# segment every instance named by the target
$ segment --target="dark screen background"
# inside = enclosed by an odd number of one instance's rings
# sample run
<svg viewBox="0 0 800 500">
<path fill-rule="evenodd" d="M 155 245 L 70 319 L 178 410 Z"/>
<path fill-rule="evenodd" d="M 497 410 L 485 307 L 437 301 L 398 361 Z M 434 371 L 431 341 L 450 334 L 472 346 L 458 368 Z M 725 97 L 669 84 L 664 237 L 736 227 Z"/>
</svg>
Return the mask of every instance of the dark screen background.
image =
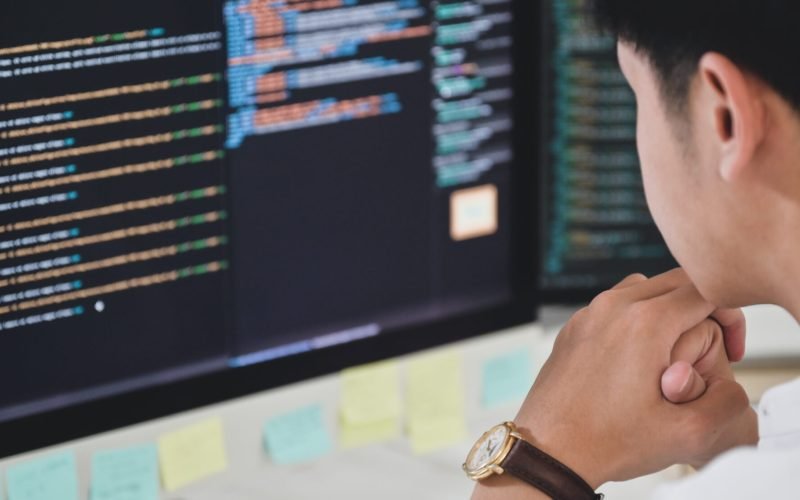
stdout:
<svg viewBox="0 0 800 500">
<path fill-rule="evenodd" d="M 85 0 L 67 3 L 48 1 L 0 6 L 0 48 L 149 29 L 142 42 L 199 33 L 219 36 L 196 44 L 219 44 L 196 53 L 0 79 L 0 104 L 155 82 L 171 82 L 167 89 L 16 109 L 0 108 L 0 121 L 70 112 L 49 125 L 170 107 L 169 115 L 0 139 L 0 163 L 37 153 L 9 152 L 12 147 L 71 139 L 75 142 L 43 150 L 57 153 L 112 141 L 169 134 L 170 141 L 0 166 L 0 177 L 71 166 L 73 171 L 43 174 L 38 180 L 107 172 L 112 168 L 172 160 L 172 167 L 1 194 L 3 201 L 19 201 L 72 192 L 70 199 L 0 212 L 1 242 L 68 231 L 53 250 L 25 254 L 43 243 L 10 244 L 0 263 L 10 274 L 0 292 L 8 309 L 0 315 L 0 420 L 20 416 L 228 367 L 231 358 L 366 324 L 377 324 L 383 330 L 414 326 L 502 304 L 511 299 L 511 159 L 447 186 L 437 185 L 434 101 L 488 100 L 495 114 L 459 124 L 466 130 L 496 126 L 497 118 L 509 118 L 511 97 L 490 97 L 489 91 L 511 92 L 511 75 L 501 75 L 456 98 L 438 96 L 431 50 L 439 41 L 434 34 L 364 46 L 357 53 L 331 61 L 383 57 L 422 63 L 417 72 L 293 91 L 289 102 L 332 97 L 343 99 L 394 92 L 403 110 L 370 118 L 246 138 L 241 147 L 225 150 L 226 115 L 234 112 L 228 104 L 225 27 L 222 1 L 173 0 L 126 3 Z M 450 239 L 450 195 L 459 190 L 489 184 L 498 188 L 497 229 L 493 234 L 459 242 Z M 502 23 L 477 38 L 446 47 L 464 54 L 464 69 L 511 59 L 508 44 L 489 43 L 510 35 Z M 171 252 L 23 283 L 12 281 L 35 273 L 11 268 L 36 263 L 54 270 L 167 248 Z M 169 202 L 19 230 L 15 224 L 166 196 Z M 502 131 L 483 143 L 463 145 L 467 160 L 511 146 L 511 131 Z M 172 224 L 168 229 L 72 246 L 79 239 L 163 223 Z M 431 1 L 417 4 L 427 13 L 415 25 L 436 27 Z M 117 283 L 136 284 L 128 289 L 94 293 L 93 289 Z M 508 5 L 486 6 L 488 14 L 511 14 Z M 15 54 L 1 55 L 13 68 L 46 64 L 13 62 Z M 191 110 L 176 107 L 202 101 L 211 107 Z M 168 275 L 168 282 L 143 284 L 142 279 Z M 10 189 L 32 181 L 7 180 L 0 187 Z M 34 300 L 63 296 L 63 300 L 31 305 Z M 53 264 L 60 257 L 76 258 L 71 265 Z M 186 83 L 199 75 L 214 76 L 209 81 Z M 0 133 L 34 127 L 26 125 L 1 128 Z M 65 283 L 73 288 L 67 291 L 44 290 Z M 439 24 L 458 24 L 471 19 L 447 19 Z M 15 297 L 33 290 L 41 297 Z M 298 63 L 295 69 L 309 68 L 315 63 Z M 42 49 L 21 55 L 59 52 Z M 196 42 L 184 41 L 173 46 L 188 47 Z"/>
<path fill-rule="evenodd" d="M 225 274 L 217 273 L 177 282 L 135 289 L 95 298 L 68 302 L 71 307 L 81 307 L 85 313 L 76 317 L 0 332 L 0 380 L 0 408 L 225 356 L 225 313 L 221 304 L 227 291 Z M 168 36 L 221 30 L 213 1 L 176 0 L 172 1 L 112 2 L 6 2 L 0 9 L 0 47 L 159 27 L 165 29 Z M 0 102 L 12 102 L 167 79 L 222 70 L 222 53 L 211 53 L 13 78 L 0 79 Z M 78 200 L 0 213 L 0 222 L 5 224 L 179 192 L 224 183 L 222 165 L 218 161 L 194 167 L 82 183 L 28 193 L 7 195 L 3 199 L 24 199 L 52 192 L 77 191 Z M 69 110 L 79 119 L 212 98 L 222 93 L 219 84 L 155 93 L 80 102 L 2 113 L 5 119 Z M 71 137 L 81 146 L 223 122 L 220 110 L 158 118 L 3 141 L 4 146 Z M 135 148 L 2 169 L 3 173 L 22 172 L 74 163 L 78 174 L 221 148 L 221 135 L 160 145 Z M 225 208 L 222 198 L 214 198 L 2 234 L 1 240 L 77 228 L 83 237 Z M 82 263 L 225 233 L 222 222 L 165 233 L 129 238 L 3 261 L 0 265 L 33 262 L 51 256 L 80 254 Z M 208 250 L 172 259 L 156 259 L 40 282 L 50 284 L 79 279 L 85 289 L 140 276 L 146 276 L 225 257 L 221 250 Z M 3 292 L 26 290 L 32 286 L 4 287 Z M 101 298 L 106 308 L 98 313 L 93 305 Z"/>
</svg>

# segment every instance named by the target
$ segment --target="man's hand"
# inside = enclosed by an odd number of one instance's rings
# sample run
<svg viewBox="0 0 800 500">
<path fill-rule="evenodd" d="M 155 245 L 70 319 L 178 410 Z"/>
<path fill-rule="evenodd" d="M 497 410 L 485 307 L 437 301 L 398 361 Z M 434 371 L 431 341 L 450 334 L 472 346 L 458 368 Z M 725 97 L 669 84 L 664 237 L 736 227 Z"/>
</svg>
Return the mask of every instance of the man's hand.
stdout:
<svg viewBox="0 0 800 500">
<path fill-rule="evenodd" d="M 694 401 L 703 396 L 709 383 L 717 379 L 734 380 L 734 374 L 726 350 L 721 323 L 714 320 L 707 320 L 683 334 L 673 349 L 671 357 L 672 364 L 662 375 L 661 386 L 664 396 L 671 402 L 680 404 Z M 705 452 L 694 457 L 689 463 L 696 468 L 702 467 L 723 452 L 740 445 L 755 444 L 758 438 L 756 413 L 751 408 L 731 423 L 729 432 L 720 434 L 719 438 L 708 446 Z"/>
<path fill-rule="evenodd" d="M 715 349 L 707 349 L 708 356 L 699 356 L 695 338 L 703 335 L 684 335 L 698 328 L 713 328 L 706 319 L 717 313 L 717 325 L 727 325 L 731 331 L 727 350 L 734 360 L 743 353 L 744 325 L 738 330 L 738 313 L 719 311 L 703 299 L 682 270 L 675 270 L 652 279 L 632 276 L 598 298 L 573 317 L 558 337 L 552 355 L 543 368 L 516 420 L 526 438 L 573 469 L 594 487 L 611 480 L 624 480 L 660 470 L 675 463 L 701 464 L 718 453 L 736 445 L 756 442 L 755 418 L 743 389 L 732 379 L 722 347 L 722 329 L 712 335 L 716 340 Z M 662 382 L 669 396 L 686 403 L 674 404 L 662 395 Z M 693 385 L 682 394 L 684 379 Z"/>
</svg>

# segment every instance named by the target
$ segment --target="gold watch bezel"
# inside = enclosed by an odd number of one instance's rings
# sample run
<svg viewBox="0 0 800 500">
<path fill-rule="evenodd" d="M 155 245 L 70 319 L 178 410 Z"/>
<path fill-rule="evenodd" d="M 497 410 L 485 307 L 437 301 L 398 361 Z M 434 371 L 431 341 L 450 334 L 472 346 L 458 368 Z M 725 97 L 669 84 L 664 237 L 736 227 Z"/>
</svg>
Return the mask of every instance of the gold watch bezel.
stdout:
<svg viewBox="0 0 800 500">
<path fill-rule="evenodd" d="M 468 454 L 462 468 L 469 478 L 474 481 L 478 481 L 489 477 L 493 475 L 501 475 L 505 472 L 501 465 L 508 455 L 511 449 L 518 439 L 522 439 L 522 437 L 518 432 L 515 424 L 509 421 L 494 426 L 483 434 L 475 443 Z M 470 470 L 467 465 L 473 456 L 489 436 L 499 427 L 504 427 L 509 430 L 504 443 L 499 453 L 491 459 L 489 463 L 476 470 Z"/>
</svg>

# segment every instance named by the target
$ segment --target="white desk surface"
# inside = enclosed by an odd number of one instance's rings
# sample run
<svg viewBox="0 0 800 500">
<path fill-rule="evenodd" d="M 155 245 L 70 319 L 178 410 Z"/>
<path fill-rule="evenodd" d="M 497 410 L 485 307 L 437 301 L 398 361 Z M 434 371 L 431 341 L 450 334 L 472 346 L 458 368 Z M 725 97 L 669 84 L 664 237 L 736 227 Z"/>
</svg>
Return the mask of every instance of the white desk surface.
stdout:
<svg viewBox="0 0 800 500">
<path fill-rule="evenodd" d="M 495 355 L 522 348 L 530 349 L 536 368 L 546 359 L 560 324 L 568 315 L 566 310 L 546 310 L 541 324 L 522 327 L 454 345 L 464 356 L 469 436 L 462 442 L 450 448 L 425 456 L 413 456 L 406 439 L 399 439 L 389 443 L 348 450 L 339 450 L 311 464 L 285 467 L 274 466 L 263 451 L 261 432 L 264 421 L 270 417 L 311 403 L 321 403 L 325 409 L 328 428 L 335 437 L 339 391 L 338 376 L 328 376 L 237 400 L 117 431 L 0 462 L 0 474 L 12 463 L 57 449 L 69 448 L 77 453 L 83 499 L 87 498 L 89 463 L 92 453 L 101 450 L 155 441 L 158 435 L 211 416 L 221 416 L 224 422 L 229 466 L 227 471 L 170 494 L 161 494 L 164 500 L 315 500 L 323 498 L 337 500 L 409 500 L 463 500 L 468 499 L 473 485 L 464 478 L 460 465 L 474 438 L 490 426 L 514 416 L 519 401 L 493 411 L 482 409 L 480 403 L 480 369 L 483 361 Z M 766 359 L 771 349 L 788 363 L 793 364 L 788 354 L 800 354 L 800 329 L 793 325 L 786 325 L 784 317 L 763 310 L 756 312 L 750 331 L 751 349 Z M 602 489 L 610 499 L 646 500 L 649 493 L 659 482 L 680 476 L 676 467 L 657 475 L 625 483 L 605 485 Z M 797 370 L 787 369 L 762 380 L 762 385 L 769 385 L 800 375 L 800 361 L 796 361 Z M 776 328 L 797 329 L 794 339 L 772 341 Z M 768 329 L 769 343 L 757 344 L 761 327 Z"/>
</svg>

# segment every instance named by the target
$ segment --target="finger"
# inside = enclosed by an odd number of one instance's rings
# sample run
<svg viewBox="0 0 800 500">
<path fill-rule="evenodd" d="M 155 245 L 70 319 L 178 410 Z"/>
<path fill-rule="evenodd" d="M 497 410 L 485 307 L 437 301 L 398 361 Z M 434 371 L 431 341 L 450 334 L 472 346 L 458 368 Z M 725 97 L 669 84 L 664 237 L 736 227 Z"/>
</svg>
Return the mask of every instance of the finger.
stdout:
<svg viewBox="0 0 800 500">
<path fill-rule="evenodd" d="M 671 358 L 672 363 L 683 361 L 694 367 L 702 375 L 710 374 L 710 370 L 720 362 L 728 363 L 728 359 L 722 347 L 722 328 L 716 321 L 706 319 L 680 336 L 672 349 Z"/>
<path fill-rule="evenodd" d="M 628 276 L 612 288 L 612 290 L 621 290 L 642 282 L 647 281 L 648 278 L 644 275 L 639 273 L 635 273 Z"/>
<path fill-rule="evenodd" d="M 685 271 L 681 268 L 677 268 L 632 286 L 628 286 L 623 292 L 631 302 L 646 300 L 668 293 L 678 288 L 692 283 Z"/>
<path fill-rule="evenodd" d="M 669 401 L 676 404 L 688 403 L 695 400 L 703 395 L 706 390 L 706 383 L 700 374 L 690 363 L 683 361 L 678 361 L 669 367 L 663 374 L 661 380 L 661 386 L 664 397 Z"/>
<path fill-rule="evenodd" d="M 682 334 L 672 349 L 671 358 L 672 365 L 662 374 L 661 384 L 664 397 L 674 403 L 684 403 L 695 400 L 704 393 L 706 386 L 703 376 L 709 374 L 711 369 L 716 365 L 717 357 L 725 355 L 720 351 L 721 328 L 718 322 L 711 320 L 704 321 Z M 723 361 L 727 364 L 727 357 Z"/>
<path fill-rule="evenodd" d="M 668 333 L 664 340 L 668 343 L 670 350 L 677 342 L 681 335 L 707 319 L 716 308 L 704 299 L 693 285 L 689 284 L 676 289 L 666 294 L 651 299 L 646 302 L 647 314 L 657 323 L 663 325 L 662 329 Z"/>
<path fill-rule="evenodd" d="M 742 360 L 745 354 L 746 340 L 746 319 L 741 309 L 718 309 L 711 315 L 722 327 L 728 359 L 732 362 L 737 362 Z"/>
</svg>

